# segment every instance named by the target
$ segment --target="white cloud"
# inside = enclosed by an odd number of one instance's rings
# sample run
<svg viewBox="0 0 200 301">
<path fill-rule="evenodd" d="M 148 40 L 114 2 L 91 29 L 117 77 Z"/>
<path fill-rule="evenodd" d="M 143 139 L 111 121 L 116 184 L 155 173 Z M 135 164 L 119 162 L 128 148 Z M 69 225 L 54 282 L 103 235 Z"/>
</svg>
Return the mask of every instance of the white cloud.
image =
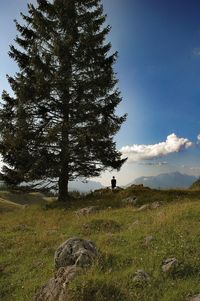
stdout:
<svg viewBox="0 0 200 301">
<path fill-rule="evenodd" d="M 200 142 L 200 134 L 198 134 L 197 137 L 197 141 Z"/>
<path fill-rule="evenodd" d="M 163 161 L 159 162 L 143 162 L 139 163 L 139 165 L 152 166 L 159 166 L 168 165 L 168 162 L 165 161 L 161 162 Z"/>
<path fill-rule="evenodd" d="M 121 151 L 124 156 L 128 157 L 128 161 L 131 162 L 139 161 L 144 160 L 149 160 L 157 158 L 168 155 L 169 154 L 179 152 L 192 146 L 192 142 L 190 141 L 186 138 L 182 138 L 178 137 L 174 133 L 166 137 L 166 141 L 151 145 L 139 145 L 135 144 L 131 146 L 126 146 L 122 147 Z"/>
<path fill-rule="evenodd" d="M 200 48 L 197 47 L 193 49 L 193 55 L 198 56 L 200 56 Z"/>
<path fill-rule="evenodd" d="M 192 170 L 196 171 L 194 170 L 200 170 L 200 167 L 196 166 L 198 167 L 191 167 L 188 169 Z"/>
</svg>

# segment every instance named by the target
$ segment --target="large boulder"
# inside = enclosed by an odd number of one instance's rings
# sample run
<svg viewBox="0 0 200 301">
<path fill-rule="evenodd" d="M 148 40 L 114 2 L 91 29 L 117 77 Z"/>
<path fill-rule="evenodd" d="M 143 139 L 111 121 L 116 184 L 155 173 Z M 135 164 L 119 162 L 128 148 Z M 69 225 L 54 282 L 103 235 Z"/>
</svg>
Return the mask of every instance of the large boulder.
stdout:
<svg viewBox="0 0 200 301">
<path fill-rule="evenodd" d="M 97 250 L 95 244 L 91 241 L 75 237 L 69 239 L 59 246 L 60 247 L 56 250 L 54 258 L 55 264 L 56 269 L 63 267 L 74 265 L 76 266 L 83 267 L 91 265 L 91 264 L 97 256 Z"/>
<path fill-rule="evenodd" d="M 142 211 L 146 210 L 150 208 L 150 205 L 149 204 L 145 204 L 143 205 L 136 210 L 140 212 L 141 211 Z"/>
<path fill-rule="evenodd" d="M 67 292 L 69 282 L 74 278 L 81 269 L 75 266 L 68 266 L 70 267 L 65 267 L 59 268 L 55 275 L 55 277 L 50 279 L 35 295 L 33 299 L 35 301 L 66 301 L 66 296 L 67 298 L 68 290 Z"/>
<path fill-rule="evenodd" d="M 196 294 L 198 295 L 193 296 L 188 299 L 190 301 L 200 301 L 200 294 Z"/>
<path fill-rule="evenodd" d="M 75 237 L 67 240 L 56 250 L 54 259 L 55 263 L 56 272 L 54 278 L 51 278 L 42 288 L 38 290 L 33 299 L 35 301 L 66 301 L 68 293 L 68 285 L 71 280 L 81 271 L 83 267 L 89 266 L 97 256 L 97 252 L 95 244 L 91 241 Z"/>
<path fill-rule="evenodd" d="M 156 209 L 160 207 L 161 206 L 160 202 L 156 201 L 154 202 L 150 205 L 151 210 L 152 209 Z"/>
<path fill-rule="evenodd" d="M 178 262 L 176 258 L 169 258 L 165 259 L 162 263 L 162 271 L 165 273 L 170 273 L 174 271 L 178 265 Z"/>
<path fill-rule="evenodd" d="M 147 273 L 143 270 L 137 270 L 134 275 L 133 279 L 133 283 L 137 286 L 142 286 L 146 284 L 150 281 L 150 277 L 148 273 Z"/>
<path fill-rule="evenodd" d="M 82 208 L 76 211 L 75 213 L 77 216 L 81 216 L 93 214 L 98 212 L 99 210 L 100 209 L 96 206 L 92 206 L 88 207 Z"/>
<path fill-rule="evenodd" d="M 161 205 L 161 203 L 156 201 L 157 202 L 149 203 L 145 204 L 140 207 L 139 207 L 137 211 L 143 211 L 147 209 L 156 209 L 160 207 Z"/>
<path fill-rule="evenodd" d="M 124 205 L 135 206 L 137 205 L 139 201 L 137 197 L 135 196 L 130 196 L 122 200 L 122 202 Z"/>
<path fill-rule="evenodd" d="M 143 242 L 143 246 L 148 247 L 154 239 L 154 237 L 152 236 L 149 236 L 145 237 L 145 238 Z"/>
</svg>

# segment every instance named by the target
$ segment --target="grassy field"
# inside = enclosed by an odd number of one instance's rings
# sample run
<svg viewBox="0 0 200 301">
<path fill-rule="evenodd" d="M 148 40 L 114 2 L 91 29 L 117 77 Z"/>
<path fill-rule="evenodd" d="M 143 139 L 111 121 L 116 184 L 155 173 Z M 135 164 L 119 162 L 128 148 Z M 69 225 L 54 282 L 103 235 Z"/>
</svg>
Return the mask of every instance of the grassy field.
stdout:
<svg viewBox="0 0 200 301">
<path fill-rule="evenodd" d="M 48 198 L 38 193 L 24 194 L 20 192 L 0 192 L 0 301 L 30 301 L 35 291 L 50 279 L 54 272 L 53 256 L 55 251 L 60 244 L 72 236 L 76 236 L 94 241 L 99 252 L 99 257 L 92 267 L 81 273 L 70 285 L 70 301 L 182 301 L 187 300 L 189 296 L 200 292 L 200 191 L 186 191 L 174 190 L 164 191 L 129 188 L 115 193 L 107 191 L 92 194 L 87 197 L 79 198 L 66 205 L 60 205 L 52 198 Z M 140 211 L 130 206 L 124 207 L 122 201 L 126 196 L 137 196 L 140 205 L 157 201 L 162 202 L 161 206 L 156 209 Z M 175 272 L 164 276 L 161 269 L 162 260 L 170 257 L 176 257 L 179 265 Z M 75 210 L 90 205 L 97 205 L 102 209 L 98 213 L 87 216 L 76 217 Z M 134 273 L 141 268 L 149 274 L 150 280 L 146 283 L 137 283 L 133 281 Z M 144 246 L 144 239 L 148 236 L 153 236 L 153 240 L 148 246 Z"/>
</svg>

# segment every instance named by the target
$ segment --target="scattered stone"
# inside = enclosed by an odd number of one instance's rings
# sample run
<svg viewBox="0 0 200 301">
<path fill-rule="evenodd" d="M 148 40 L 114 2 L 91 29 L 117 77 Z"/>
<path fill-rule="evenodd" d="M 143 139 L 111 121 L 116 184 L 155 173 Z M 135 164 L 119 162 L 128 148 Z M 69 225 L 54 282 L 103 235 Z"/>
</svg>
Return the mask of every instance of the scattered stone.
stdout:
<svg viewBox="0 0 200 301">
<path fill-rule="evenodd" d="M 133 279 L 133 282 L 140 284 L 148 282 L 150 280 L 150 276 L 143 270 L 137 270 L 134 275 L 135 275 Z"/>
<path fill-rule="evenodd" d="M 63 267 L 59 268 L 55 275 L 55 277 L 50 279 L 35 295 L 33 299 L 35 301 L 65 301 L 67 297 L 68 292 L 67 290 L 69 282 L 74 278 L 81 269 L 75 266 L 69 266 L 67 267 Z"/>
<path fill-rule="evenodd" d="M 132 227 L 136 226 L 140 224 L 140 221 L 139 220 L 135 220 L 130 226 Z"/>
<path fill-rule="evenodd" d="M 78 266 L 83 267 L 91 265 L 91 264 L 97 256 L 97 252 L 95 244 L 91 241 L 82 239 L 81 238 L 73 237 L 75 238 L 71 238 L 66 241 L 60 246 L 59 247 L 55 253 L 54 260 L 56 269 L 57 268 L 64 267 L 74 265 Z"/>
<path fill-rule="evenodd" d="M 148 209 L 155 209 L 159 208 L 161 204 L 159 203 L 161 202 L 156 202 L 158 201 L 155 202 L 142 205 L 140 208 L 139 207 L 137 211 L 142 211 Z"/>
<path fill-rule="evenodd" d="M 150 206 L 151 209 L 158 209 L 156 208 L 160 207 L 161 204 L 157 201 L 155 202 L 153 202 Z"/>
<path fill-rule="evenodd" d="M 118 186 L 113 190 L 116 191 L 121 191 L 125 189 L 123 188 Z"/>
<path fill-rule="evenodd" d="M 162 271 L 165 273 L 169 273 L 173 271 L 178 265 L 178 262 L 176 258 L 169 258 L 165 260 L 162 263 Z"/>
<path fill-rule="evenodd" d="M 152 236 L 148 236 L 144 239 L 143 244 L 146 248 L 147 247 L 149 246 L 152 240 L 154 240 L 154 237 Z"/>
<path fill-rule="evenodd" d="M 149 204 L 145 204 L 143 205 L 140 207 L 139 207 L 137 211 L 143 211 L 150 208 L 150 205 Z"/>
<path fill-rule="evenodd" d="M 34 261 L 32 264 L 31 270 L 37 269 L 41 269 L 44 265 L 44 262 L 40 260 L 38 261 Z"/>
<path fill-rule="evenodd" d="M 110 193 L 110 187 L 105 187 L 107 188 L 102 188 L 95 190 L 94 190 L 92 194 L 95 195 L 100 196 L 104 195 L 108 193 Z"/>
<path fill-rule="evenodd" d="M 129 229 L 131 230 L 134 229 L 135 226 L 139 225 L 140 221 L 139 223 L 139 220 L 134 221 L 131 225 L 130 223 Z"/>
<path fill-rule="evenodd" d="M 200 301 L 200 294 L 193 296 L 188 300 L 191 301 Z"/>
<path fill-rule="evenodd" d="M 91 207 L 86 207 L 78 210 L 74 213 L 78 216 L 81 216 L 93 214 L 98 212 L 99 210 L 100 209 L 96 206 L 89 206 Z"/>
<path fill-rule="evenodd" d="M 139 200 L 138 199 L 136 196 L 132 196 L 128 197 L 122 200 L 122 203 L 126 205 L 136 206 L 137 205 Z"/>
<path fill-rule="evenodd" d="M 15 231 L 28 231 L 31 229 L 25 224 L 19 224 L 12 229 Z"/>
</svg>

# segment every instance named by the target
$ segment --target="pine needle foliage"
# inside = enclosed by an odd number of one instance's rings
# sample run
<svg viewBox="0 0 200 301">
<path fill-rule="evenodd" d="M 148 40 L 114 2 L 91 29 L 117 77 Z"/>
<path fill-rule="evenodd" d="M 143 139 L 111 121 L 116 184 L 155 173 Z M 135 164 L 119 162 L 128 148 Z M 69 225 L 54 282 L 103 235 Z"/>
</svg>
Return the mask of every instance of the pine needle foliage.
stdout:
<svg viewBox="0 0 200 301">
<path fill-rule="evenodd" d="M 15 40 L 15 46 L 11 44 L 9 56 L 17 62 L 19 70 L 13 77 L 8 76 L 8 80 L 13 91 L 12 97 L 5 90 L 2 95 L 2 102 L 0 110 L 0 149 L 5 165 L 3 171 L 6 182 L 12 184 L 36 180 L 58 179 L 59 200 L 64 201 L 68 199 L 68 181 L 81 177 L 86 178 L 97 176 L 107 168 L 119 169 L 126 160 L 121 158 L 121 153 L 117 151 L 114 137 L 127 117 L 116 115 L 116 109 L 121 100 L 113 67 L 117 57 L 117 53 L 111 53 L 111 44 L 106 40 L 111 27 L 105 25 L 106 17 L 100 0 L 37 0 L 37 5 L 28 4 L 28 15 L 21 14 L 24 21 L 22 25 L 15 21 L 19 34 Z"/>
</svg>

